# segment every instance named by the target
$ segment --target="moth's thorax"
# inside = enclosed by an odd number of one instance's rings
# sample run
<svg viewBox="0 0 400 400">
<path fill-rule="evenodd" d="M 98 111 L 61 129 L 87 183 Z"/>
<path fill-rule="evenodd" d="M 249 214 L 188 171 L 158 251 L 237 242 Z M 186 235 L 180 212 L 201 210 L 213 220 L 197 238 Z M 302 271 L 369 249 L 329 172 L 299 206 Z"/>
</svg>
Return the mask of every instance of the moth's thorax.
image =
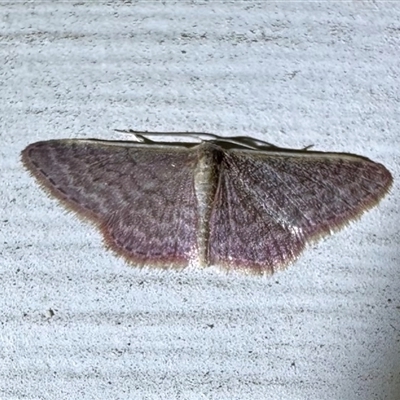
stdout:
<svg viewBox="0 0 400 400">
<path fill-rule="evenodd" d="M 211 143 L 204 142 L 197 146 L 197 155 L 198 153 L 197 164 L 194 173 L 194 180 L 195 190 L 198 206 L 198 213 L 199 217 L 198 226 L 198 237 L 197 241 L 198 249 L 198 260 L 202 266 L 207 266 L 208 254 L 207 254 L 209 235 L 209 223 L 213 200 L 218 182 L 220 159 L 223 155 L 222 149 L 218 146 Z"/>
</svg>

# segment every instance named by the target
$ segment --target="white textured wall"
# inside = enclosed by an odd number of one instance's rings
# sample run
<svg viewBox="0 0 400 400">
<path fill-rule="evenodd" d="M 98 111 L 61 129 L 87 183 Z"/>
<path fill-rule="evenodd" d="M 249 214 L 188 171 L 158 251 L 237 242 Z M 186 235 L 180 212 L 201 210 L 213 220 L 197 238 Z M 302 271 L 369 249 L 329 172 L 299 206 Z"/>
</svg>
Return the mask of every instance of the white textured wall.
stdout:
<svg viewBox="0 0 400 400">
<path fill-rule="evenodd" d="M 399 210 L 400 50 L 400 4 L 395 2 L 353 2 L 167 2 L 111 3 L 78 2 L 0 3 L 0 399 L 363 399 L 400 399 L 400 221 Z M 100 235 L 44 195 L 19 162 L 19 152 L 31 142 L 53 138 L 78 137 L 120 138 L 113 128 L 204 131 L 227 135 L 251 135 L 285 147 L 302 147 L 313 144 L 317 150 L 354 152 L 384 163 L 396 179 L 390 195 L 375 209 L 343 231 L 309 248 L 291 268 L 268 278 L 220 274 L 208 271 L 164 272 L 133 269 L 102 247 Z"/>
</svg>

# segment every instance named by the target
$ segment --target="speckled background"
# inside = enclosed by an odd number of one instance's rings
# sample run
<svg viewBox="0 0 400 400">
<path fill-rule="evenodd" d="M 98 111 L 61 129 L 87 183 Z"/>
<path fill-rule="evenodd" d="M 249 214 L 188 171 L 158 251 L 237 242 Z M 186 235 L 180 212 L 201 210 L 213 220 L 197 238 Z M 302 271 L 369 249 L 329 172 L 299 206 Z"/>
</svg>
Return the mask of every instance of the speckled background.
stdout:
<svg viewBox="0 0 400 400">
<path fill-rule="evenodd" d="M 87 2 L 0 3 L 0 345 L 0 399 L 363 399 L 400 399 L 400 254 L 399 177 L 400 3 L 356 1 L 348 2 L 114 2 L 110 4 Z M 193 270 L 178 273 L 134 269 L 103 248 L 99 232 L 71 215 L 43 193 L 21 165 L 18 153 L 31 142 L 53 138 L 92 137 L 107 139 L 128 139 L 113 129 L 213 132 L 222 135 L 251 135 L 280 146 L 301 148 L 313 143 L 315 150 L 355 152 L 385 164 L 396 179 L 391 193 L 376 208 L 339 233 L 309 248 L 294 265 L 269 278 Z"/>
</svg>

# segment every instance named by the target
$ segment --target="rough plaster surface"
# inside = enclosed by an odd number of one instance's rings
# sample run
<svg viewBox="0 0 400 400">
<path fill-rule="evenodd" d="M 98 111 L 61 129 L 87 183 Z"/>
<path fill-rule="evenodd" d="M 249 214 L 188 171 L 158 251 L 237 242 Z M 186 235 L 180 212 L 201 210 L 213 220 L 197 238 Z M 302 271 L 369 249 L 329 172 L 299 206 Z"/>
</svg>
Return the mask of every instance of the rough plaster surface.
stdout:
<svg viewBox="0 0 400 400">
<path fill-rule="evenodd" d="M 0 399 L 383 399 L 400 400 L 400 255 L 399 176 L 400 4 L 395 2 L 173 2 L 103 3 L 84 2 L 2 3 L 0 7 L 0 258 Z M 312 144 L 317 150 L 354 152 L 384 163 L 396 179 L 390 195 L 376 208 L 339 233 L 309 248 L 294 265 L 268 279 L 207 271 L 164 272 L 134 269 L 103 248 L 99 234 L 45 196 L 19 163 L 19 153 L 28 143 L 53 138 L 77 137 L 122 138 L 113 129 L 203 131 L 226 135 L 251 135 L 282 146 L 299 148 Z"/>
</svg>

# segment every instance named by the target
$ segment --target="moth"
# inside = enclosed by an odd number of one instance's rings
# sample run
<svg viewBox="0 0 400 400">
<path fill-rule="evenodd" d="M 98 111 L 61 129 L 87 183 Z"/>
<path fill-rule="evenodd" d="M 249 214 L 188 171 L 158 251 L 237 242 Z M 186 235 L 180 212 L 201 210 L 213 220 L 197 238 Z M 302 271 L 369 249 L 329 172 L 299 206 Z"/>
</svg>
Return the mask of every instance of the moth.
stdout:
<svg viewBox="0 0 400 400">
<path fill-rule="evenodd" d="M 230 270 L 239 270 L 259 274 L 270 274 L 294 261 L 309 243 L 338 230 L 378 203 L 389 190 L 392 183 L 392 176 L 384 166 L 359 155 L 279 148 L 266 142 L 245 136 L 225 138 L 210 134 L 166 133 L 130 131 L 137 141 L 110 141 L 91 139 L 72 139 L 44 141 L 31 144 L 22 152 L 22 162 L 43 188 L 79 216 L 94 223 L 103 234 L 105 245 L 134 265 L 167 268 L 182 268 L 192 265 L 206 266 L 213 265 Z M 196 142 L 158 142 L 150 139 L 162 135 L 174 139 L 184 136 L 196 137 Z"/>
</svg>

